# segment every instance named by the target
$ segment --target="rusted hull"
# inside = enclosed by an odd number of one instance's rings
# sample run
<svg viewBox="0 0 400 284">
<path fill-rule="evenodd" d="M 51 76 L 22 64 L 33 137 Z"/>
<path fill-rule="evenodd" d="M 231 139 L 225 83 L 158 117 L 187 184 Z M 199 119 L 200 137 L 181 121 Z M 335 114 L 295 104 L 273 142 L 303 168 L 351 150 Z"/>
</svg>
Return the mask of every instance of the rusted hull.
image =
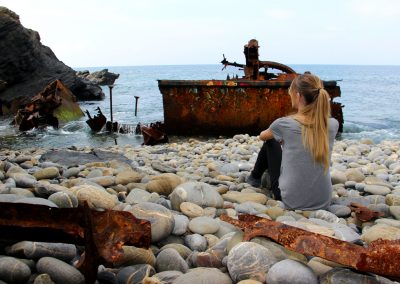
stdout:
<svg viewBox="0 0 400 284">
<path fill-rule="evenodd" d="M 23 105 L 18 111 L 13 121 L 14 125 L 19 127 L 19 130 L 24 131 L 43 126 L 52 126 L 57 129 L 60 123 L 71 121 L 79 118 L 84 115 L 78 104 L 75 97 L 69 89 L 59 80 L 56 80 L 49 84 L 37 95 L 31 98 L 30 102 Z"/>
<path fill-rule="evenodd" d="M 253 135 L 257 135 L 268 127 L 275 119 L 289 114 L 292 110 L 290 98 L 288 92 L 291 80 L 280 81 L 274 80 L 259 81 L 243 80 L 159 80 L 159 88 L 163 97 L 165 130 L 168 135 L 197 135 L 201 134 L 210 135 L 231 135 L 241 133 L 247 133 Z M 325 88 L 329 93 L 332 99 L 340 96 L 340 90 L 335 81 L 324 81 Z M 339 120 L 341 132 L 343 121 L 342 108 L 339 103 L 333 103 L 332 108 L 332 115 Z"/>
</svg>

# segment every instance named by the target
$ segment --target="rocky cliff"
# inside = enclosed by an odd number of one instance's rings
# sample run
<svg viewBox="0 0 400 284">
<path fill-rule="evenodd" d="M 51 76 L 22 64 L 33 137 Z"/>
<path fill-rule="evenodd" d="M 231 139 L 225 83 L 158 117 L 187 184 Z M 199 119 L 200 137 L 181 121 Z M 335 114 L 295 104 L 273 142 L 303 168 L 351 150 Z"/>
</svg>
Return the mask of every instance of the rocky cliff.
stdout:
<svg viewBox="0 0 400 284">
<path fill-rule="evenodd" d="M 12 11 L 4 7 L 0 7 L 0 114 L 9 114 L 14 113 L 20 104 L 28 100 L 39 92 L 47 85 L 57 79 L 61 80 L 73 93 L 79 100 L 99 100 L 104 99 L 104 94 L 99 86 L 77 77 L 74 70 L 58 60 L 56 56 L 49 47 L 42 45 L 40 41 L 40 37 L 38 32 L 26 28 L 21 25 L 18 15 Z"/>
</svg>

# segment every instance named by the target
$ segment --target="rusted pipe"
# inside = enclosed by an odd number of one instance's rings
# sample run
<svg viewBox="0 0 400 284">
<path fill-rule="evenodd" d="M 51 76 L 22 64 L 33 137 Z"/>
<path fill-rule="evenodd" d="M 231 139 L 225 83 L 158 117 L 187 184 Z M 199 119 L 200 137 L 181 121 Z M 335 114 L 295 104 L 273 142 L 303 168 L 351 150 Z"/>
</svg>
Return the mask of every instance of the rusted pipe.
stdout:
<svg viewBox="0 0 400 284">
<path fill-rule="evenodd" d="M 357 270 L 365 272 L 370 272 L 390 277 L 400 277 L 400 240 L 396 240 L 392 241 L 379 239 L 370 243 L 368 247 L 361 246 L 304 230 L 291 226 L 252 215 L 243 214 L 239 216 L 239 220 L 234 219 L 225 215 L 220 216 L 220 219 L 234 225 L 239 227 L 244 230 L 244 241 L 248 241 L 257 236 L 267 237 L 287 248 L 293 251 L 310 256 L 316 256 L 344 265 L 349 266 Z"/>
</svg>

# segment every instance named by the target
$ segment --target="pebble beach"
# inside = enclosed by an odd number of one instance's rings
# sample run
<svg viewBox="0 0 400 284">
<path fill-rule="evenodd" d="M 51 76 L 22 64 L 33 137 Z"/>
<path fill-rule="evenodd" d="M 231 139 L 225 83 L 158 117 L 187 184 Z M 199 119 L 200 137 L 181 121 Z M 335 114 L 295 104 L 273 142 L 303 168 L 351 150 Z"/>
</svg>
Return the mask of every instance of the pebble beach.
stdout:
<svg viewBox="0 0 400 284">
<path fill-rule="evenodd" d="M 376 143 L 369 139 L 335 141 L 330 170 L 333 187 L 331 206 L 327 210 L 307 211 L 285 209 L 282 202 L 274 200 L 265 188 L 255 188 L 244 182 L 253 167 L 262 142 L 256 136 L 236 135 L 234 137 L 204 140 L 193 139 L 154 146 L 114 146 L 105 148 L 77 147 L 50 150 L 34 148 L 20 150 L 0 149 L 0 202 L 30 203 L 62 208 L 75 208 L 87 201 L 91 208 L 98 210 L 118 210 L 130 212 L 138 218 L 150 221 L 152 245 L 147 249 L 124 245 L 124 257 L 111 266 L 101 265 L 98 270 L 98 283 L 170 283 L 175 284 L 192 283 L 228 284 L 287 283 L 399 283 L 394 280 L 379 275 L 362 273 L 339 264 L 316 257 L 303 255 L 289 250 L 267 238 L 259 237 L 245 243 L 241 229 L 219 219 L 222 214 L 235 218 L 240 214 L 251 214 L 316 233 L 365 246 L 378 239 L 400 240 L 400 141 L 384 141 Z M 0 270 L 0 283 L 84 283 L 84 276 L 74 267 L 80 258 L 76 245 L 24 241 L 13 244 L 1 245 Z M 379 218 L 364 222 L 358 220 L 348 206 L 353 201 L 381 213 Z M 85 161 L 84 155 L 94 155 L 101 160 Z"/>
</svg>

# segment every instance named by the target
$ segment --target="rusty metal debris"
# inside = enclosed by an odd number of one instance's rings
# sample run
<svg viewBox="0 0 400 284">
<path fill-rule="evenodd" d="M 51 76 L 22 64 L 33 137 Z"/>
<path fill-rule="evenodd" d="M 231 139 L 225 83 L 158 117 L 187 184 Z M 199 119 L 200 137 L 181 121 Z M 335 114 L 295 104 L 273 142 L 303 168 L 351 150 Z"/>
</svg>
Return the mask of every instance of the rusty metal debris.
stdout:
<svg viewBox="0 0 400 284">
<path fill-rule="evenodd" d="M 352 202 L 348 207 L 350 208 L 353 213 L 354 211 L 357 218 L 357 219 L 363 222 L 366 222 L 371 220 L 377 218 L 384 216 L 384 214 L 385 213 L 381 212 L 374 211 L 358 203 L 356 203 Z"/>
<path fill-rule="evenodd" d="M 154 145 L 168 142 L 168 138 L 165 132 L 163 123 L 159 121 L 152 123 L 149 125 L 143 125 L 139 122 L 135 127 L 127 124 L 121 124 L 117 122 L 108 121 L 104 115 L 99 107 L 97 107 L 97 113 L 93 118 L 87 109 L 86 112 L 88 119 L 86 122 L 93 131 L 98 132 L 102 130 L 105 125 L 105 130 L 109 132 L 115 132 L 123 134 L 132 133 L 138 134 L 142 134 L 144 140 L 143 145 Z"/>
<path fill-rule="evenodd" d="M 365 272 L 370 272 L 389 277 L 400 277 L 400 240 L 396 240 L 392 241 L 379 239 L 370 243 L 368 247 L 361 246 L 304 230 L 281 223 L 273 221 L 252 215 L 248 215 L 244 214 L 239 216 L 239 220 L 233 219 L 225 215 L 220 216 L 221 220 L 232 224 L 244 230 L 244 241 L 248 241 L 255 237 L 260 236 L 267 237 L 289 249 L 305 255 L 316 256 L 344 265 L 349 266 L 357 270 Z"/>
<path fill-rule="evenodd" d="M 225 57 L 221 62 L 225 67 L 229 65 L 243 69 L 244 75 L 241 79 L 236 75 L 223 80 L 158 80 L 159 88 L 163 98 L 164 116 L 167 135 L 189 135 L 193 134 L 220 135 L 229 135 L 243 133 L 257 135 L 276 119 L 289 114 L 292 110 L 288 89 L 293 79 L 299 75 L 291 67 L 276 62 L 259 60 L 257 40 L 251 40 L 244 47 L 244 52 L 246 63 L 242 64 L 228 61 Z M 324 87 L 328 92 L 331 98 L 331 106 L 332 114 L 339 122 L 339 131 L 342 132 L 343 120 L 342 104 L 333 101 L 335 97 L 340 97 L 341 91 L 336 81 L 323 81 Z"/>
<path fill-rule="evenodd" d="M 54 208 L 38 205 L 11 203 L 0 203 L 0 235 L 2 240 L 8 240 L 17 241 L 24 240 L 71 243 L 85 246 L 85 251 L 78 263 L 77 267 L 84 275 L 87 283 L 95 283 L 98 265 L 102 263 L 113 263 L 123 256 L 122 246 L 125 244 L 148 248 L 151 242 L 151 227 L 148 221 L 135 218 L 131 213 L 123 211 L 115 211 L 111 210 L 99 211 L 92 210 L 86 205 L 79 208 Z"/>
<path fill-rule="evenodd" d="M 51 126 L 55 128 L 58 128 L 60 122 L 64 122 L 82 117 L 83 113 L 76 102 L 75 97 L 67 87 L 59 80 L 56 80 L 45 87 L 45 89 L 35 96 L 31 98 L 31 100 L 20 108 L 13 120 L 13 124 L 19 127 L 19 130 L 25 131 L 44 126 Z"/>
<path fill-rule="evenodd" d="M 96 108 L 97 113 L 96 115 L 92 117 L 88 110 L 86 110 L 86 115 L 88 116 L 88 120 L 86 120 L 86 122 L 93 131 L 97 132 L 101 131 L 104 127 L 105 125 L 105 130 L 109 132 L 115 132 L 123 134 L 136 132 L 135 131 L 135 127 L 132 126 L 127 124 L 121 124 L 117 122 L 106 121 L 108 120 L 106 118 L 99 107 Z"/>
<path fill-rule="evenodd" d="M 151 123 L 150 126 L 142 125 L 141 125 L 140 129 L 144 139 L 143 145 L 153 145 L 162 143 L 166 143 L 168 142 L 168 138 L 164 130 L 164 124 L 160 122 L 154 122 L 156 123 Z"/>
<path fill-rule="evenodd" d="M 86 113 L 88 117 L 88 121 L 87 119 L 86 122 L 92 130 L 97 132 L 101 130 L 104 126 L 105 125 L 107 120 L 106 118 L 99 107 L 97 107 L 96 109 L 97 111 L 97 113 L 93 118 L 87 109 L 86 112 Z"/>
<path fill-rule="evenodd" d="M 259 48 L 258 41 L 252 38 L 244 47 L 244 51 L 246 62 L 246 64 L 239 64 L 235 62 L 232 63 L 226 60 L 225 55 L 223 55 L 223 59 L 221 62 L 224 66 L 223 71 L 228 65 L 236 67 L 243 68 L 244 74 L 243 79 L 252 80 L 266 80 L 279 77 L 272 73 L 268 73 L 268 68 L 276 69 L 281 71 L 287 73 L 286 78 L 294 79 L 296 72 L 290 67 L 280 63 L 271 61 L 263 61 L 259 60 L 259 55 L 258 50 Z M 264 67 L 264 73 L 259 71 Z"/>
</svg>

